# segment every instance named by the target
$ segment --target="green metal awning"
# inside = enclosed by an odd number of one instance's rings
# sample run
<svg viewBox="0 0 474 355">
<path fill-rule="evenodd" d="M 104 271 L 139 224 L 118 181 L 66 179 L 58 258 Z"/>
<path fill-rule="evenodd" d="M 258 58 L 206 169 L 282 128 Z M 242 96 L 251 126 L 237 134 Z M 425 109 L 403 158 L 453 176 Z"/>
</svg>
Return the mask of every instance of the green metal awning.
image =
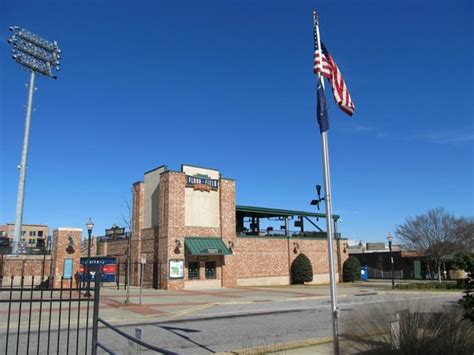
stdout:
<svg viewBox="0 0 474 355">
<path fill-rule="evenodd" d="M 186 252 L 190 255 L 230 255 L 230 252 L 221 238 L 215 237 L 185 237 L 185 244 Z"/>
</svg>

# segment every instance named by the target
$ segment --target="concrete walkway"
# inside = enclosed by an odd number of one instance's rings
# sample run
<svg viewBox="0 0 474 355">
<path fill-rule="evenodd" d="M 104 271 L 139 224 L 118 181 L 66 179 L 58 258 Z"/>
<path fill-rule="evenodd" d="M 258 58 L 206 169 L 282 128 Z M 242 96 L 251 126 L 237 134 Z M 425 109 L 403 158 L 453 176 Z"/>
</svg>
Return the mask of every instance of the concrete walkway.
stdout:
<svg viewBox="0 0 474 355">
<path fill-rule="evenodd" d="M 116 324 L 152 321 L 188 316 L 198 311 L 218 305 L 280 302 L 310 299 L 330 299 L 329 286 L 293 285 L 292 286 L 270 287 L 256 287 L 222 288 L 217 289 L 169 291 L 149 289 L 143 289 L 142 304 L 139 304 L 139 289 L 132 287 L 130 293 L 130 304 L 125 304 L 126 291 L 105 286 L 101 290 L 101 298 L 100 317 Z M 414 291 L 392 290 L 390 282 L 381 282 L 367 283 L 361 282 L 338 285 L 338 298 L 364 296 L 389 292 L 395 294 L 422 293 L 427 291 Z M 432 291 L 436 292 L 450 292 L 448 291 Z"/>
</svg>

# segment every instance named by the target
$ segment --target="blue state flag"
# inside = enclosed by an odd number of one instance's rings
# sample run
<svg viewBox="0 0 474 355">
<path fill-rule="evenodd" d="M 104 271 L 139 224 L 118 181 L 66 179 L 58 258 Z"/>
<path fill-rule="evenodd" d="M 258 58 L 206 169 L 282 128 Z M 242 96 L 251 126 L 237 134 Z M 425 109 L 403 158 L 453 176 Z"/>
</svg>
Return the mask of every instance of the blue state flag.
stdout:
<svg viewBox="0 0 474 355">
<path fill-rule="evenodd" d="M 324 89 L 322 85 L 322 77 L 318 78 L 317 93 L 317 118 L 320 128 L 320 133 L 327 131 L 329 127 L 328 116 L 328 106 L 326 98 Z"/>
</svg>

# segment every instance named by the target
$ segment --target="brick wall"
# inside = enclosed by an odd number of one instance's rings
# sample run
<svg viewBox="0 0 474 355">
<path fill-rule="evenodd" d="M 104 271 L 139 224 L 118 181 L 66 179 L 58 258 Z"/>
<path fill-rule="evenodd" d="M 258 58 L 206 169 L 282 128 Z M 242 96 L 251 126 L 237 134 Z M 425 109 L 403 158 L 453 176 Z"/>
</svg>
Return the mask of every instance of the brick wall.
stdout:
<svg viewBox="0 0 474 355">
<path fill-rule="evenodd" d="M 51 255 L 46 255 L 2 255 L 0 261 L 0 285 L 6 286 L 10 284 L 12 275 L 14 277 L 13 281 L 14 285 L 20 285 L 21 275 L 25 275 L 24 284 L 29 286 L 33 282 L 34 286 L 40 284 L 42 276 L 45 280 L 49 277 L 51 270 Z"/>
<path fill-rule="evenodd" d="M 314 276 L 313 283 L 323 284 L 329 282 L 329 268 L 326 239 L 273 237 L 239 237 L 237 241 L 236 254 L 237 252 L 237 276 L 239 285 L 274 284 L 288 284 L 290 280 L 291 265 L 295 259 L 300 254 L 305 254 L 311 262 Z M 336 272 L 340 275 L 338 271 L 339 259 L 343 263 L 347 258 L 347 253 L 342 253 L 338 258 L 337 251 L 337 245 L 338 241 L 334 241 L 334 263 Z"/>
</svg>

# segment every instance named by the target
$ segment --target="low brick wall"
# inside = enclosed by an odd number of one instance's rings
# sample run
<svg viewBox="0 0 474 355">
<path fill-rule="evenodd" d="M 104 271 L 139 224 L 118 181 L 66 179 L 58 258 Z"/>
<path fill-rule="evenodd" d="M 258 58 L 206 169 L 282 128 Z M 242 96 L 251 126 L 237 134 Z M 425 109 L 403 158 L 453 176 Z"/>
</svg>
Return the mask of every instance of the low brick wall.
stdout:
<svg viewBox="0 0 474 355">
<path fill-rule="evenodd" d="M 24 284 L 29 285 L 33 284 L 36 285 L 40 284 L 42 275 L 45 279 L 50 276 L 51 266 L 51 255 L 3 255 L 0 260 L 0 285 L 5 286 L 10 285 L 12 275 L 14 278 L 13 284 L 18 286 L 21 282 L 21 275 L 24 274 Z"/>
</svg>

